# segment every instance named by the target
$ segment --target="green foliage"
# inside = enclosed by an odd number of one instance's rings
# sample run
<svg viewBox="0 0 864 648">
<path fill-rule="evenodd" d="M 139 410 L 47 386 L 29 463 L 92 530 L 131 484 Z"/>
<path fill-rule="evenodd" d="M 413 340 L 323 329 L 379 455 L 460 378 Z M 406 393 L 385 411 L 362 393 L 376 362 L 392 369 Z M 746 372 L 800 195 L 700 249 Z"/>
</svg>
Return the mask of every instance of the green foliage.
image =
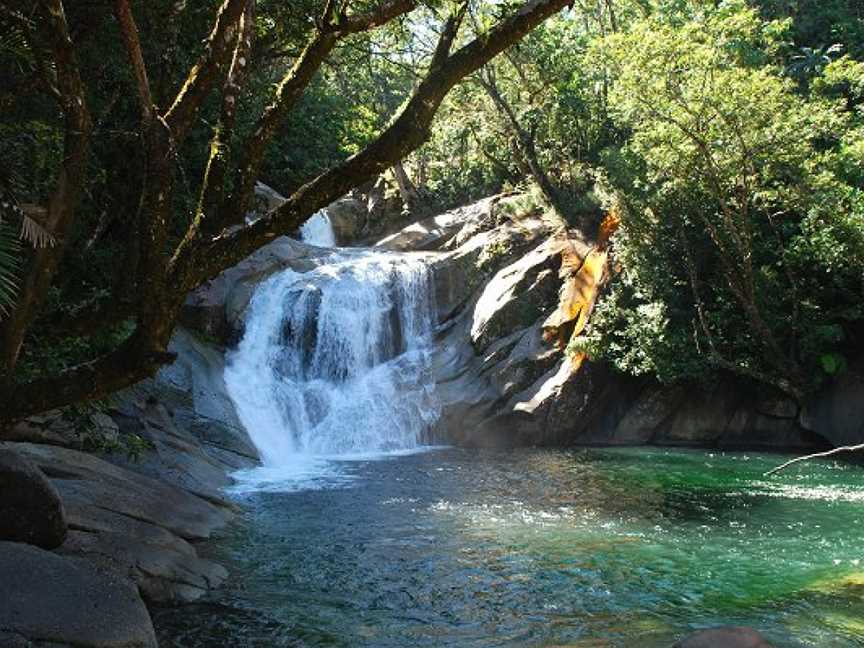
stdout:
<svg viewBox="0 0 864 648">
<path fill-rule="evenodd" d="M 123 453 L 129 461 L 139 461 L 145 452 L 154 448 L 153 443 L 136 434 L 130 433 L 118 433 L 114 425 L 109 425 L 110 421 L 105 412 L 112 405 L 108 402 L 103 400 L 75 404 L 68 406 L 62 410 L 60 417 L 63 422 L 68 425 L 80 441 L 82 449 L 87 451 L 107 454 Z"/>
<path fill-rule="evenodd" d="M 712 8 L 694 2 L 671 16 L 656 14 L 632 24 L 627 32 L 608 37 L 594 44 L 592 56 L 613 75 L 608 98 L 613 118 L 631 133 L 622 151 L 607 153 L 609 179 L 628 209 L 613 249 L 624 271 L 597 308 L 589 331 L 574 343 L 577 348 L 612 361 L 620 370 L 671 380 L 704 376 L 722 367 L 780 386 L 790 379 L 790 372 L 801 371 L 801 390 L 813 389 L 823 377 L 843 371 L 849 341 L 844 331 L 864 317 L 861 307 L 864 228 L 861 212 L 860 157 L 859 131 L 860 65 L 846 57 L 814 68 L 813 93 L 805 96 L 784 74 L 783 49 L 789 22 L 767 22 L 743 1 L 729 1 Z"/>
</svg>

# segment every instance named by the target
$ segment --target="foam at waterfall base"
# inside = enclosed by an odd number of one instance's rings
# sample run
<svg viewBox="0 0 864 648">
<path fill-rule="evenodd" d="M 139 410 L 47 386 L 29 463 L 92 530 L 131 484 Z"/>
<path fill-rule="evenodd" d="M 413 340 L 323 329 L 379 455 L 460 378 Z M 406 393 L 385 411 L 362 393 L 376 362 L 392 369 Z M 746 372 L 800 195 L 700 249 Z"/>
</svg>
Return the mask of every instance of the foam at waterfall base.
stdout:
<svg viewBox="0 0 864 648">
<path fill-rule="evenodd" d="M 381 452 L 370 452 L 331 456 L 311 455 L 295 455 L 289 460 L 278 466 L 260 466 L 235 472 L 232 476 L 236 482 L 225 491 L 235 495 L 244 495 L 261 492 L 274 492 L 285 493 L 343 488 L 350 488 L 356 483 L 355 470 L 359 464 L 371 461 L 380 461 L 417 454 L 447 449 L 451 446 L 433 445 L 422 445 L 414 448 Z"/>
<path fill-rule="evenodd" d="M 287 269 L 260 284 L 250 304 L 244 336 L 225 368 L 225 381 L 240 418 L 262 456 L 263 467 L 237 474 L 239 490 L 290 490 L 344 485 L 350 477 L 346 462 L 375 459 L 423 450 L 429 432 L 438 415 L 431 376 L 432 335 L 435 311 L 431 275 L 424 261 L 417 256 L 370 252 L 335 253 L 332 262 L 302 274 Z"/>
</svg>

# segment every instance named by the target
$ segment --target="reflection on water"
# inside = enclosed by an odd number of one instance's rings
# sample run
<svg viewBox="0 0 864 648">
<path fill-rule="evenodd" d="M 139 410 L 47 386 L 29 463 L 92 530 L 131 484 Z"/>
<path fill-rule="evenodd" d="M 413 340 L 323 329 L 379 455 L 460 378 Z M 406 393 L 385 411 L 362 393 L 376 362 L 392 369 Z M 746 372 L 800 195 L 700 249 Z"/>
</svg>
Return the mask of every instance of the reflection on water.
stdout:
<svg viewBox="0 0 864 648">
<path fill-rule="evenodd" d="M 687 631 L 720 623 L 757 626 L 779 646 L 851 647 L 864 645 L 864 507 L 864 469 L 830 462 L 807 464 L 766 480 L 761 474 L 780 460 L 766 455 L 638 449 L 616 450 L 481 452 L 448 449 L 381 460 L 340 464 L 340 481 L 325 488 L 295 492 L 246 492 L 237 495 L 248 511 L 244 520 L 209 548 L 233 572 L 229 586 L 201 605 L 156 611 L 156 621 L 163 646 L 543 646 L 666 647 Z"/>
</svg>

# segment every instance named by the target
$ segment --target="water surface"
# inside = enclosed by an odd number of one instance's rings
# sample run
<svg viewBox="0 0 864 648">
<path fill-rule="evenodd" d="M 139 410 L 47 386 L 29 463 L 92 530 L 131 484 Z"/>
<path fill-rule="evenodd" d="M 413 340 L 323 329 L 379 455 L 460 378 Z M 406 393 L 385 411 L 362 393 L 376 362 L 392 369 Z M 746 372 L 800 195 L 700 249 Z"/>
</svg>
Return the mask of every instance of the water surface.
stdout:
<svg viewBox="0 0 864 648">
<path fill-rule="evenodd" d="M 779 647 L 845 648 L 864 644 L 864 469 L 830 461 L 808 463 L 766 480 L 761 474 L 784 459 L 777 456 L 642 448 L 617 450 L 528 450 L 495 452 L 443 449 L 382 459 L 329 462 L 321 459 L 309 475 L 261 490 L 245 488 L 235 493 L 246 514 L 208 550 L 233 573 L 228 585 L 201 604 L 157 611 L 155 619 L 163 646 L 340 646 L 363 647 L 451 646 L 480 647 L 500 646 L 665 647 L 686 632 L 720 623 L 756 626 Z"/>
</svg>

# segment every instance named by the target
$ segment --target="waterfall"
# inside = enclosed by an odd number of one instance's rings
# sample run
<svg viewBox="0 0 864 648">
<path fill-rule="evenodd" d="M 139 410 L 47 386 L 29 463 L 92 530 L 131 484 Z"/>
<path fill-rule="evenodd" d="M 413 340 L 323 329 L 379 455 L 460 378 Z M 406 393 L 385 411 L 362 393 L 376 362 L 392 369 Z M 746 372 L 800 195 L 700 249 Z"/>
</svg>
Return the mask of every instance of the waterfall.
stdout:
<svg viewBox="0 0 864 648">
<path fill-rule="evenodd" d="M 430 360 L 435 311 L 430 271 L 423 259 L 414 256 L 365 251 L 336 251 L 328 263 L 304 274 L 287 269 L 260 284 L 250 303 L 244 337 L 231 355 L 225 373 L 226 385 L 243 423 L 260 452 L 265 469 L 293 467 L 304 458 L 341 458 L 409 450 L 420 446 L 437 415 L 430 375 Z"/>
<path fill-rule="evenodd" d="M 334 247 L 336 243 L 335 235 L 329 215 L 326 210 L 322 209 L 311 216 L 300 228 L 301 239 L 305 242 L 320 247 Z"/>
</svg>

